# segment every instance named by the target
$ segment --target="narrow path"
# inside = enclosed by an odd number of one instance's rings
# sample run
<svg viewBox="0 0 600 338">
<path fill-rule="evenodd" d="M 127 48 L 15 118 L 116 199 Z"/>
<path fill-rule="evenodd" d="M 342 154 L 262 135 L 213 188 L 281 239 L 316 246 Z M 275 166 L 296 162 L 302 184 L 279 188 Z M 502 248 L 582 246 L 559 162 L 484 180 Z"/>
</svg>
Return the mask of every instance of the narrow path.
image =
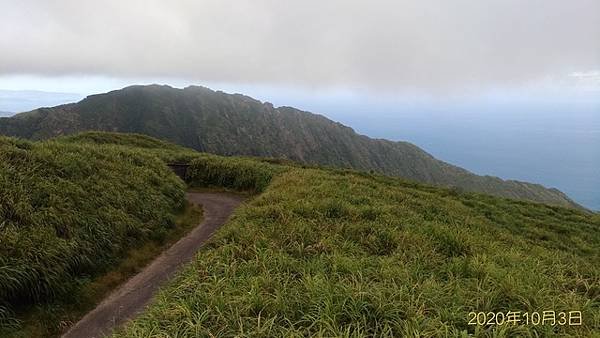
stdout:
<svg viewBox="0 0 600 338">
<path fill-rule="evenodd" d="M 106 298 L 93 310 L 87 314 L 68 331 L 62 337 L 69 338 L 99 338 L 110 333 L 114 329 L 141 312 L 151 299 L 158 289 L 162 285 L 178 270 L 181 265 L 190 261 L 198 250 L 217 228 L 224 224 L 233 211 L 241 202 L 243 198 L 235 195 L 222 193 L 187 193 L 186 198 L 192 203 L 202 205 L 204 214 L 202 223 L 192 230 L 189 234 L 182 238 L 159 256 L 139 273 L 133 277 Z"/>
</svg>

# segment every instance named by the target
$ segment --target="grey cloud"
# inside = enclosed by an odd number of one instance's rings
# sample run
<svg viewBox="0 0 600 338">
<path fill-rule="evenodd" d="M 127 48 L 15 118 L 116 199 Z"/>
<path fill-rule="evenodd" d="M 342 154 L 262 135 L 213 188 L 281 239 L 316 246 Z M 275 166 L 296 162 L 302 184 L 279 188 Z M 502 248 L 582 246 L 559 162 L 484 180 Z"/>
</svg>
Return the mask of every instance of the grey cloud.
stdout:
<svg viewBox="0 0 600 338">
<path fill-rule="evenodd" d="M 238 0 L 169 1 L 155 0 L 60 1 L 4 0 L 0 4 L 0 75 L 17 74 L 59 75 L 93 74 L 112 76 L 181 77 L 203 81 L 285 84 L 308 86 L 339 86 L 381 88 L 409 88 L 433 90 L 479 86 L 511 85 L 535 81 L 545 77 L 600 70 L 600 0 L 498 0 L 362 1 L 342 0 L 324 1 Z"/>
</svg>

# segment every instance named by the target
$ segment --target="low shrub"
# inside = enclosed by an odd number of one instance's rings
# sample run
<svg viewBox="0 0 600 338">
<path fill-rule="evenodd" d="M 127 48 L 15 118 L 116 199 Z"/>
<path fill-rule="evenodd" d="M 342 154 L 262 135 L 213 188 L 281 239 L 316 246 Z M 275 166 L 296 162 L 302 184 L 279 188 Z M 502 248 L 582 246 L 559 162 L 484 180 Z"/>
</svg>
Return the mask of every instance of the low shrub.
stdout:
<svg viewBox="0 0 600 338">
<path fill-rule="evenodd" d="M 285 170 L 286 167 L 244 158 L 232 157 L 226 157 L 205 154 L 192 160 L 188 169 L 186 181 L 192 186 L 199 187 L 209 187 L 213 186 L 253 192 L 262 192 L 269 184 L 274 175 Z"/>
</svg>

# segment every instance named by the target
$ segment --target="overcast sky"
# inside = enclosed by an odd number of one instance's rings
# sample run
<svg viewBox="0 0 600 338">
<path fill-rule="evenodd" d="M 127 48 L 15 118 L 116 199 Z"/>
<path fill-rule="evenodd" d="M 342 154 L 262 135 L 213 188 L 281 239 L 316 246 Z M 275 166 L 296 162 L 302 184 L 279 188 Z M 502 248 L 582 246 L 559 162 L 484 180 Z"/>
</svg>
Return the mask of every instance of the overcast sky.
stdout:
<svg viewBox="0 0 600 338">
<path fill-rule="evenodd" d="M 168 79 L 181 83 L 228 83 L 245 85 L 292 86 L 303 88 L 348 88 L 395 92 L 412 91 L 434 93 L 504 87 L 559 85 L 583 87 L 587 90 L 600 88 L 600 0 L 504 0 L 358 1 L 346 0 L 320 1 L 242 0 L 238 1 L 208 0 L 167 1 L 161 0 L 114 0 L 96 1 L 66 0 L 0 0 L 0 89 L 16 85 L 34 87 L 43 80 L 64 79 L 81 86 L 83 81 L 127 82 L 119 79 Z"/>
</svg>

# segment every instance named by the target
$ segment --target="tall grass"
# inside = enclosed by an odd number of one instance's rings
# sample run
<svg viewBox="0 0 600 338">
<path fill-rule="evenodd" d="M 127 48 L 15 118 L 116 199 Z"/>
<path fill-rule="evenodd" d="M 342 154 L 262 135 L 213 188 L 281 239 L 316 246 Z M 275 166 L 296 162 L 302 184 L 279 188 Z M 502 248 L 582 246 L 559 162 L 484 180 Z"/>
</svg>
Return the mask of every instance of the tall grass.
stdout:
<svg viewBox="0 0 600 338">
<path fill-rule="evenodd" d="M 132 133 L 99 132 L 97 131 L 90 131 L 72 135 L 59 137 L 56 140 L 63 142 L 79 144 L 84 143 L 90 143 L 100 145 L 120 145 L 130 147 L 148 149 L 177 150 L 184 149 L 183 147 L 145 135 Z"/>
<path fill-rule="evenodd" d="M 183 183 L 167 169 L 164 162 L 191 162 L 187 179 L 193 186 L 214 186 L 260 193 L 236 212 L 235 217 L 219 231 L 197 258 L 158 298 L 142 316 L 115 335 L 121 337 L 276 336 L 385 336 L 469 336 L 496 337 L 529 336 L 594 336 L 600 327 L 600 216 L 574 210 L 426 186 L 383 176 L 344 170 L 306 168 L 276 160 L 229 158 L 202 154 L 136 135 L 90 133 L 37 144 L 9 138 L 0 138 L 0 324 L 19 325 L 12 312 L 20 307 L 54 298 L 66 299 L 83 279 L 114 266 L 125 251 L 145 239 L 162 237 L 173 224 L 174 212 L 183 205 Z M 546 311 L 583 311 L 583 326 L 467 326 L 469 311 Z"/>
<path fill-rule="evenodd" d="M 188 169 L 186 180 L 193 186 L 214 187 L 222 187 L 231 189 L 255 192 L 261 192 L 267 187 L 274 175 L 285 170 L 286 167 L 255 160 L 244 158 L 230 158 L 207 154 L 204 154 L 192 160 Z"/>
<path fill-rule="evenodd" d="M 452 336 L 511 337 L 593 336 L 600 331 L 600 222 L 597 216 L 579 211 L 425 186 L 386 177 L 348 171 L 290 168 L 275 170 L 247 160 L 205 157 L 194 166 L 204 173 L 195 183 L 258 190 L 264 192 L 239 210 L 233 219 L 221 229 L 197 258 L 156 300 L 144 314 L 119 332 L 114 337 L 171 337 L 234 336 L 279 337 L 285 336 L 356 337 L 368 336 L 387 337 L 437 337 Z M 583 311 L 583 326 L 535 326 L 531 325 L 471 326 L 467 324 L 469 311 L 517 312 L 547 311 Z"/>
<path fill-rule="evenodd" d="M 140 152 L 156 157 L 168 163 L 187 163 L 201 155 L 194 150 L 171 143 L 153 138 L 145 135 L 130 133 L 102 132 L 90 131 L 68 136 L 59 137 L 55 141 L 72 144 L 108 145 L 120 148 L 129 151 L 135 149 Z"/>
<path fill-rule="evenodd" d="M 34 143 L 8 138 L 0 138 L 0 325 L 15 325 L 12 312 L 20 307 L 58 297 L 69 297 L 79 277 L 92 275 L 109 267 L 130 247 L 149 238 L 159 237 L 174 225 L 174 215 L 184 204 L 184 184 L 155 156 L 143 150 L 122 146 L 56 141 Z"/>
</svg>

